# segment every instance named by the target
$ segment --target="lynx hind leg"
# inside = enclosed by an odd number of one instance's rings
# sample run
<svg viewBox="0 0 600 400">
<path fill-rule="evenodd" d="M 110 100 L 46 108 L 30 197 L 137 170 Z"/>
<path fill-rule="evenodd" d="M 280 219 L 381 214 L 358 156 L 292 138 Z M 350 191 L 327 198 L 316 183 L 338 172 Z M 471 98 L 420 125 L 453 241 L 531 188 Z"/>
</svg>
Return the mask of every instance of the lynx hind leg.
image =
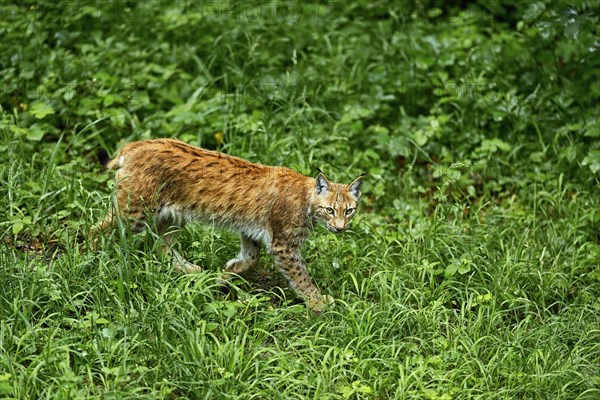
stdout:
<svg viewBox="0 0 600 400">
<path fill-rule="evenodd" d="M 231 274 L 240 274 L 246 271 L 255 265 L 258 261 L 260 257 L 260 243 L 242 234 L 241 237 L 241 246 L 240 251 L 237 257 L 230 260 L 226 263 L 222 277 L 222 279 L 230 279 L 233 275 Z"/>
<path fill-rule="evenodd" d="M 96 251 L 101 236 L 108 236 L 111 230 L 119 228 L 123 232 L 131 231 L 133 233 L 138 233 L 144 230 L 147 226 L 146 217 L 143 212 L 133 211 L 125 208 L 116 207 L 108 212 L 104 219 L 90 229 L 88 236 L 92 249 Z"/>
<path fill-rule="evenodd" d="M 160 238 L 161 242 L 158 248 L 161 255 L 166 256 L 171 256 L 173 261 L 173 265 L 178 272 L 189 273 L 200 272 L 203 268 L 186 260 L 173 246 L 176 238 L 183 227 L 170 221 L 162 221 L 162 223 L 157 224 L 156 231 Z"/>
<path fill-rule="evenodd" d="M 109 212 L 105 218 L 96 225 L 91 228 L 88 235 L 88 240 L 90 244 L 92 249 L 95 250 L 98 248 L 98 241 L 100 240 L 100 236 L 106 236 L 111 227 L 115 226 L 116 224 L 115 218 L 112 212 Z"/>
</svg>

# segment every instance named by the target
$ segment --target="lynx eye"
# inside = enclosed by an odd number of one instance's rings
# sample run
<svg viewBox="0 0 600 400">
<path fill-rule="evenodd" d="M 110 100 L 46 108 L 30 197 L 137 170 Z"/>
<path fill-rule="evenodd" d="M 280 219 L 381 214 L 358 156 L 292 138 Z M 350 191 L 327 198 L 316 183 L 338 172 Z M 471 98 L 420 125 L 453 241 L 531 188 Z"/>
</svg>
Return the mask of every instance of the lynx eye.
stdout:
<svg viewBox="0 0 600 400">
<path fill-rule="evenodd" d="M 327 214 L 334 215 L 334 209 L 331 207 L 326 207 L 325 210 Z"/>
<path fill-rule="evenodd" d="M 346 208 L 345 215 L 348 216 L 352 215 L 355 211 L 355 209 L 353 208 L 348 208 L 347 210 Z"/>
</svg>

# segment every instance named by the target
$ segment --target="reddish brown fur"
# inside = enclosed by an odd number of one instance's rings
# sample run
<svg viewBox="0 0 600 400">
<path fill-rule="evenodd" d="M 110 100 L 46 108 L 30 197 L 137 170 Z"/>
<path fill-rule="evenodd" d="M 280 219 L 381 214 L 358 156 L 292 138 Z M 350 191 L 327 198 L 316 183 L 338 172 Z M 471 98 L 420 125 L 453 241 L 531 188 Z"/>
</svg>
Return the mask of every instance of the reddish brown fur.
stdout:
<svg viewBox="0 0 600 400">
<path fill-rule="evenodd" d="M 320 294 L 310 280 L 300 254 L 300 249 L 315 221 L 323 220 L 331 231 L 340 232 L 346 229 L 358 202 L 362 177 L 358 178 L 349 185 L 331 183 L 321 173 L 316 179 L 302 175 L 288 168 L 266 166 L 214 151 L 203 150 L 173 139 L 154 139 L 126 144 L 106 167 L 117 170 L 117 214 L 132 219 L 134 228 L 139 231 L 147 225 L 147 215 L 152 215 L 155 229 L 165 240 L 164 252 L 173 252 L 178 269 L 191 271 L 199 268 L 188 262 L 169 246 L 176 235 L 176 231 L 190 221 L 201 220 L 241 232 L 242 247 L 239 256 L 227 262 L 226 271 L 239 274 L 255 264 L 259 257 L 261 242 L 265 243 L 267 250 L 273 254 L 277 265 L 297 293 L 306 298 L 312 308 L 319 309 L 330 300 Z M 113 216 L 109 215 L 98 228 L 105 230 L 115 223 Z"/>
</svg>

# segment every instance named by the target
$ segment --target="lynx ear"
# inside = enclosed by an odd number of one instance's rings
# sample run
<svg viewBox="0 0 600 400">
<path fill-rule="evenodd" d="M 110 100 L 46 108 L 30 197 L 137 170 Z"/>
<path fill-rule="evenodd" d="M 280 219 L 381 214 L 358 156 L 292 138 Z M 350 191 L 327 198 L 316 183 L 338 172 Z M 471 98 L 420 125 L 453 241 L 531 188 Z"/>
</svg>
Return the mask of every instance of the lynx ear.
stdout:
<svg viewBox="0 0 600 400">
<path fill-rule="evenodd" d="M 320 172 L 317 177 L 316 180 L 316 190 L 317 194 L 322 194 L 326 193 L 329 189 L 330 187 L 329 183 L 323 174 L 323 173 Z"/>
<path fill-rule="evenodd" d="M 348 187 L 350 194 L 356 198 L 357 200 L 361 195 L 361 189 L 364 175 L 366 177 L 366 173 L 362 173 L 362 174 L 349 184 Z"/>
</svg>

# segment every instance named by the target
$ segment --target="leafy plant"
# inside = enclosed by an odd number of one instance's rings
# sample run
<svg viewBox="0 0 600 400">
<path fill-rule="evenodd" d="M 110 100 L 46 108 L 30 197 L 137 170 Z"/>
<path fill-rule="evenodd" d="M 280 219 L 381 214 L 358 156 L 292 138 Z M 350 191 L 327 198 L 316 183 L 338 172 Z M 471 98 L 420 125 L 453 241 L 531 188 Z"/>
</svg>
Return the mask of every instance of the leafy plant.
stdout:
<svg viewBox="0 0 600 400">
<path fill-rule="evenodd" d="M 2 2 L 0 12 L 0 398 L 312 398 L 327 399 L 598 398 L 600 394 L 600 334 L 599 213 L 600 130 L 598 2 L 564 0 L 473 2 L 413 1 L 393 2 L 208 2 L 149 0 L 141 2 Z M 109 210 L 113 176 L 98 165 L 95 154 L 100 147 L 112 153 L 124 142 L 153 137 L 172 137 L 267 164 L 288 166 L 309 175 L 318 167 L 342 182 L 365 170 L 364 200 L 350 232 L 338 238 L 317 228 L 303 253 L 320 290 L 336 298 L 336 306 L 315 319 L 270 272 L 271 260 L 266 256 L 259 270 L 233 283 L 225 296 L 218 280 L 221 266 L 239 249 L 236 236 L 206 227 L 192 227 L 182 234 L 182 245 L 206 271 L 192 276 L 173 273 L 169 260 L 156 256 L 151 239 L 128 233 L 126 225 L 104 237 L 95 251 L 87 240 L 90 228 Z"/>
</svg>

